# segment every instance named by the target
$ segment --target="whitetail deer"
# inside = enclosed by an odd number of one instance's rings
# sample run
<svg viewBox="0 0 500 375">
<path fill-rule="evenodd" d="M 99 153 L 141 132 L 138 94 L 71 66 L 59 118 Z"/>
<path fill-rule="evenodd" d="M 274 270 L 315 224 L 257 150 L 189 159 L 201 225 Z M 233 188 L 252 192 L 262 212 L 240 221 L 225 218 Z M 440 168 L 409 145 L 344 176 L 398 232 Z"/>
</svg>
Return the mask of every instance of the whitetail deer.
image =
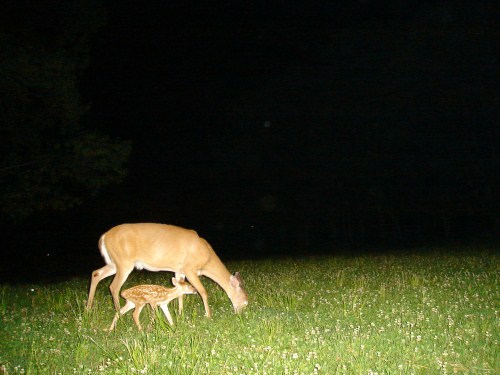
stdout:
<svg viewBox="0 0 500 375">
<path fill-rule="evenodd" d="M 211 311 L 208 304 L 207 293 L 199 278 L 203 275 L 213 280 L 225 291 L 232 303 L 235 312 L 239 313 L 248 305 L 248 297 L 242 285 L 242 281 L 238 271 L 232 276 L 207 241 L 202 238 L 194 231 L 170 225 L 149 223 L 140 223 L 136 224 L 123 224 L 114 227 L 102 235 L 99 242 L 100 251 L 107 265 L 92 272 L 87 309 L 91 309 L 97 285 L 104 278 L 116 274 L 110 286 L 111 291 L 116 311 L 120 310 L 119 292 L 127 278 L 134 268 L 155 271 L 173 271 L 177 280 L 186 277 L 200 295 L 204 304 L 206 317 L 211 317 Z M 183 312 L 182 294 L 179 298 L 179 312 Z"/>
<path fill-rule="evenodd" d="M 148 303 L 153 309 L 152 319 L 155 315 L 157 306 L 161 308 L 165 315 L 170 325 L 174 325 L 171 315 L 168 309 L 168 303 L 172 300 L 184 294 L 196 294 L 196 289 L 188 283 L 182 280 L 178 280 L 174 277 L 172 281 L 174 288 L 168 288 L 157 285 L 140 285 L 127 289 L 120 294 L 126 300 L 126 304 L 116 313 L 114 318 L 108 331 L 112 331 L 116 327 L 116 323 L 120 316 L 124 315 L 125 313 L 134 308 L 133 318 L 139 330 L 142 330 L 139 317 L 142 309 Z"/>
</svg>

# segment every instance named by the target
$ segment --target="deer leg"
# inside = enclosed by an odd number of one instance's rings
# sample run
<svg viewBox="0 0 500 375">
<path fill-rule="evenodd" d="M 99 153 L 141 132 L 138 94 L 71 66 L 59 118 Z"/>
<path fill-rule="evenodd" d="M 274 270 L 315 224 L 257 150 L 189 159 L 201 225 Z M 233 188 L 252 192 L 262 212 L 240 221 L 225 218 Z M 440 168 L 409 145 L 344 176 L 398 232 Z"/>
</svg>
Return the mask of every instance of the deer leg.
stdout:
<svg viewBox="0 0 500 375">
<path fill-rule="evenodd" d="M 203 301 L 205 309 L 205 316 L 208 318 L 212 317 L 211 316 L 211 312 L 210 308 L 208 304 L 208 295 L 196 272 L 192 272 L 192 273 L 186 275 L 187 278 L 192 285 L 197 291 L 200 295 Z"/>
<path fill-rule="evenodd" d="M 179 315 L 181 315 L 183 310 L 183 297 L 184 295 L 183 294 L 178 297 L 178 307 Z"/>
<path fill-rule="evenodd" d="M 92 272 L 91 281 L 88 299 L 86 309 L 90 309 L 92 306 L 95 294 L 96 288 L 99 282 L 103 279 L 116 273 L 116 270 L 114 265 L 109 264 L 101 268 Z"/>
<path fill-rule="evenodd" d="M 133 266 L 125 269 L 118 267 L 117 268 L 116 274 L 109 288 L 112 295 L 116 311 L 120 311 L 120 298 L 119 296 L 120 290 L 129 275 L 133 271 Z"/>
<path fill-rule="evenodd" d="M 181 294 L 178 298 L 178 309 L 179 315 L 181 315 L 183 310 L 183 300 L 184 294 Z M 177 272 L 175 274 L 175 278 L 179 281 L 185 281 L 185 275 L 184 275 Z"/>
</svg>

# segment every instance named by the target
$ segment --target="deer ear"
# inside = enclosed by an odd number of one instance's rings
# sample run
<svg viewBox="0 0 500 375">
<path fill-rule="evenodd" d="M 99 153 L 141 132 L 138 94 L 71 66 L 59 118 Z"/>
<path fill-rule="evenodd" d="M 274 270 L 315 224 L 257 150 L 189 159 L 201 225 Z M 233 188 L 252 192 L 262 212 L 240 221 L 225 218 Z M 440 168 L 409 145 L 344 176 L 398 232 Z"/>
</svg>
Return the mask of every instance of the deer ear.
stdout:
<svg viewBox="0 0 500 375">
<path fill-rule="evenodd" d="M 242 280 L 240 275 L 237 271 L 234 275 L 231 275 L 230 280 L 230 284 L 234 289 L 238 288 L 242 286 Z"/>
<path fill-rule="evenodd" d="M 234 275 L 239 282 L 241 286 L 244 286 L 244 282 L 239 272 L 235 272 L 235 274 Z"/>
</svg>

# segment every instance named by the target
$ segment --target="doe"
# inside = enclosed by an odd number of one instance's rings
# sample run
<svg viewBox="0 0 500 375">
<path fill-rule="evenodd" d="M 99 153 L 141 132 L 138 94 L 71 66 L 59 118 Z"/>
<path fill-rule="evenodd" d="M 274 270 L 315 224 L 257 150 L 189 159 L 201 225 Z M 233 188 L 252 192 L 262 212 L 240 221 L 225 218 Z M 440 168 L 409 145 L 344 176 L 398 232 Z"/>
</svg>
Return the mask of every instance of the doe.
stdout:
<svg viewBox="0 0 500 375">
<path fill-rule="evenodd" d="M 158 305 L 162 309 L 170 325 L 173 326 L 173 321 L 167 305 L 171 300 L 175 299 L 184 294 L 197 294 L 196 289 L 190 284 L 182 279 L 178 279 L 173 276 L 172 281 L 174 288 L 168 288 L 157 285 L 138 285 L 123 291 L 120 295 L 126 300 L 126 304 L 116 313 L 114 318 L 108 331 L 112 331 L 116 327 L 116 323 L 119 317 L 135 307 L 133 318 L 139 330 L 142 330 L 139 318 L 141 311 L 147 303 L 152 307 L 154 313 Z"/>
</svg>

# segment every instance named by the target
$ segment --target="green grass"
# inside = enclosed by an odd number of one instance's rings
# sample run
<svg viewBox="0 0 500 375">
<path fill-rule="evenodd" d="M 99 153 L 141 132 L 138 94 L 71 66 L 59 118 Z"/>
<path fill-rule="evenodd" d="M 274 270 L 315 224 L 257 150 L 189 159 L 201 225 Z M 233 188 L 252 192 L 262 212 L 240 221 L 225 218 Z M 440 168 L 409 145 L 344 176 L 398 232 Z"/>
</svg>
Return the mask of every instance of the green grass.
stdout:
<svg viewBox="0 0 500 375">
<path fill-rule="evenodd" d="M 468 253 L 416 255 L 348 257 L 333 257 L 235 262 L 226 264 L 231 271 L 241 271 L 250 299 L 250 305 L 242 315 L 235 315 L 225 293 L 210 280 L 204 279 L 214 317 L 206 320 L 200 296 L 186 296 L 184 316 L 176 316 L 176 301 L 169 306 L 177 325 L 172 329 L 161 315 L 150 325 L 148 308 L 140 315 L 145 331 L 138 332 L 130 312 L 119 320 L 115 331 L 108 333 L 102 330 L 110 325 L 114 313 L 109 290 L 110 277 L 99 285 L 95 303 L 90 313 L 84 310 L 88 284 L 88 279 L 76 279 L 53 285 L 0 286 L 0 374 L 80 374 L 103 373 L 130 374 L 460 374 L 500 374 L 500 271 L 500 257 L 473 249 Z M 169 284 L 171 274 L 133 271 L 124 287 L 145 283 Z"/>
</svg>

